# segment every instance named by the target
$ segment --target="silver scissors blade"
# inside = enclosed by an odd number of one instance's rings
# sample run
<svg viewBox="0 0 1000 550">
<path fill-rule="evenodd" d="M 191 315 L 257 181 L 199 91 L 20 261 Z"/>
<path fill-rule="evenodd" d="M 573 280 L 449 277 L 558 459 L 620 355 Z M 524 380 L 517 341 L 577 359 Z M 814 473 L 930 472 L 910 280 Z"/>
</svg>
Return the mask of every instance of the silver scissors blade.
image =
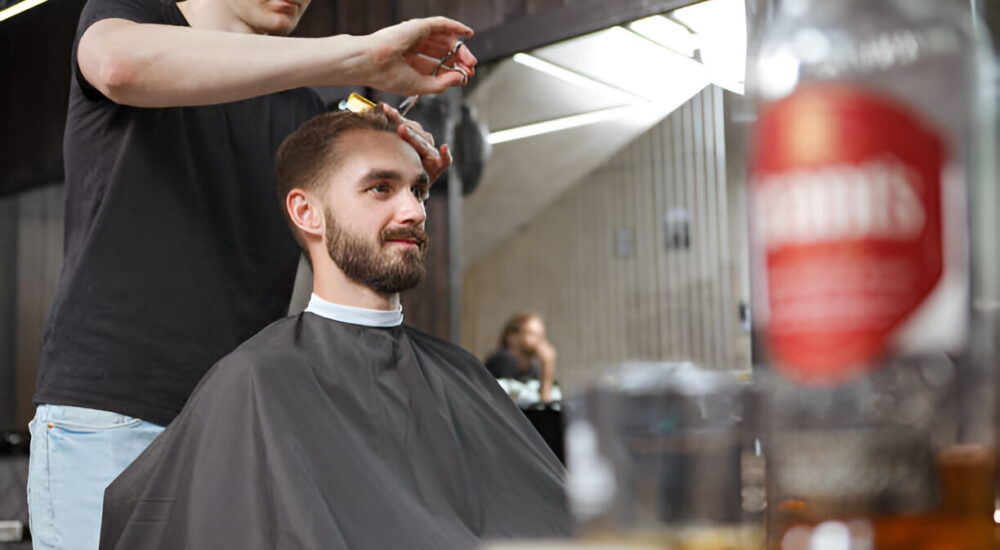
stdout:
<svg viewBox="0 0 1000 550">
<path fill-rule="evenodd" d="M 448 71 L 454 71 L 461 72 L 464 80 L 468 80 L 468 75 L 464 69 L 454 64 L 450 66 L 446 64 L 448 60 L 455 56 L 464 44 L 460 39 L 452 49 L 445 56 L 440 59 L 435 58 L 421 54 L 416 55 L 428 60 L 437 61 L 436 65 L 431 73 L 432 76 L 437 76 L 442 68 Z M 401 116 L 405 116 L 417 103 L 419 95 L 410 95 L 398 107 Z"/>
</svg>

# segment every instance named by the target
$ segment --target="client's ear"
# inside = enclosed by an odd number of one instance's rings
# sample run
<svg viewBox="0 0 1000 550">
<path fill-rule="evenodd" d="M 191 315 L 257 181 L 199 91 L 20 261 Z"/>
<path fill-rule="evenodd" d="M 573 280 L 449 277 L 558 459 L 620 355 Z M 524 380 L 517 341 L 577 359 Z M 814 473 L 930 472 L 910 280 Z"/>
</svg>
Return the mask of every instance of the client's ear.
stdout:
<svg viewBox="0 0 1000 550">
<path fill-rule="evenodd" d="M 301 189 L 296 188 L 287 193 L 285 204 L 290 220 L 304 234 L 322 238 L 325 232 L 323 212 L 318 200 L 309 193 Z"/>
</svg>

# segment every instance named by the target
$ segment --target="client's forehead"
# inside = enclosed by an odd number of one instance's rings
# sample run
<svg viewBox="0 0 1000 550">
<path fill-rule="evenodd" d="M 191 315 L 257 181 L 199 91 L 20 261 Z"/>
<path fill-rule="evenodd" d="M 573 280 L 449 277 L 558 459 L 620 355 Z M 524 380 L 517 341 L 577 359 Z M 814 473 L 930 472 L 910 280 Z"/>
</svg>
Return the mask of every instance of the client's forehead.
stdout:
<svg viewBox="0 0 1000 550">
<path fill-rule="evenodd" d="M 415 149 L 395 133 L 391 132 L 366 129 L 344 131 L 338 138 L 338 148 L 340 159 L 340 172 L 349 178 L 357 177 L 374 169 L 398 171 L 408 179 L 418 178 L 423 172 L 423 166 Z"/>
</svg>

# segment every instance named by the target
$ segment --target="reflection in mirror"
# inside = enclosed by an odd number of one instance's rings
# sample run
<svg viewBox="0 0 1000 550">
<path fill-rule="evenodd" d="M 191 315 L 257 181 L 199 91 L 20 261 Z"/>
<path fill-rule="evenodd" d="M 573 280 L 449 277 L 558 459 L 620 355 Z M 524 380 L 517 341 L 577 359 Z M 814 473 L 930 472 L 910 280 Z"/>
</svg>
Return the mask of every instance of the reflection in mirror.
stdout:
<svg viewBox="0 0 1000 550">
<path fill-rule="evenodd" d="M 579 391 L 603 368 L 625 360 L 689 361 L 714 369 L 749 370 L 749 338 L 740 322 L 740 304 L 748 298 L 742 165 L 738 149 L 728 154 L 729 104 L 743 92 L 746 43 L 746 18 L 743 0 L 710 0 L 517 54 L 484 70 L 465 100 L 488 128 L 492 151 L 477 189 L 462 202 L 462 344 L 482 358 L 492 353 L 504 321 L 519 310 L 537 311 L 545 318 L 550 340 L 559 353 L 556 377 L 568 397 Z"/>
</svg>

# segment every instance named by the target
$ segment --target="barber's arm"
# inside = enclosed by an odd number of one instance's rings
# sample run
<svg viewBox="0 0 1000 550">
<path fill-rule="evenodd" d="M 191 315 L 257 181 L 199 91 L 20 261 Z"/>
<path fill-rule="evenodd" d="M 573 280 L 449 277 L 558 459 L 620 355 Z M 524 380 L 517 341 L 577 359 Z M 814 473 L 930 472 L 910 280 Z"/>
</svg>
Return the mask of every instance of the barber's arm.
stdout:
<svg viewBox="0 0 1000 550">
<path fill-rule="evenodd" d="M 444 71 L 436 76 L 430 74 L 437 63 L 421 57 L 441 58 L 450 51 L 456 40 L 472 36 L 471 28 L 442 16 L 407 21 L 364 36 L 341 35 L 319 38 L 297 38 L 237 33 L 178 26 L 137 23 L 123 19 L 105 19 L 92 24 L 81 37 L 76 57 L 81 71 L 88 82 L 113 101 L 121 104 L 144 107 L 160 107 L 209 104 L 239 100 L 302 86 L 317 85 L 359 85 L 402 94 L 438 93 L 451 86 L 463 83 L 464 77 L 459 71 Z M 476 61 L 467 48 L 462 48 L 452 61 L 471 75 Z"/>
</svg>

